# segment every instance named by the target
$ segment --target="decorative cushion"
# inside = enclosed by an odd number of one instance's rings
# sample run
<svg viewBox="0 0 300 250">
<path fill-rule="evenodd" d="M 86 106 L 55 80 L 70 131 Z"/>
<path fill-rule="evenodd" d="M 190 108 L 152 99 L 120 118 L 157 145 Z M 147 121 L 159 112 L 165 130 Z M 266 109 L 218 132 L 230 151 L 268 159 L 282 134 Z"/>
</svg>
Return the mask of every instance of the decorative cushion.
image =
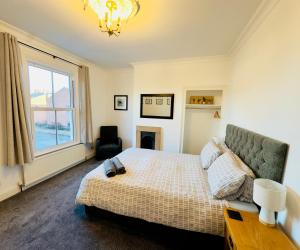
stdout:
<svg viewBox="0 0 300 250">
<path fill-rule="evenodd" d="M 245 187 L 244 184 L 246 180 L 246 177 L 244 182 L 238 190 L 237 192 L 227 196 L 226 196 L 222 198 L 228 201 L 230 201 L 239 200 L 242 195 L 244 192 Z"/>
<path fill-rule="evenodd" d="M 211 141 L 206 144 L 202 150 L 200 156 L 202 164 L 202 166 L 204 169 L 208 169 L 211 165 L 222 153 L 222 152 L 220 149 L 215 143 Z"/>
<path fill-rule="evenodd" d="M 237 155 L 232 152 L 232 153 L 234 156 L 239 165 L 240 169 L 246 173 L 245 181 L 240 189 L 241 191 L 239 196 L 236 197 L 241 201 L 248 202 L 253 202 L 253 191 L 254 179 L 256 178 L 255 175 L 248 165 L 245 164 Z"/>
<path fill-rule="evenodd" d="M 255 175 L 248 165 L 247 165 L 235 154 L 231 151 L 231 152 L 234 156 L 234 157 L 238 163 L 240 167 L 247 175 L 248 176 L 253 177 L 251 178 L 255 178 Z"/>
<path fill-rule="evenodd" d="M 213 137 L 212 139 L 217 145 L 221 150 L 223 153 L 228 152 L 230 152 L 233 156 L 237 162 L 241 170 L 245 172 L 246 174 L 244 183 L 241 186 L 239 190 L 235 193 L 231 195 L 224 197 L 222 198 L 230 201 L 235 200 L 239 200 L 245 202 L 249 202 L 249 203 L 253 202 L 253 190 L 254 180 L 256 177 L 255 175 L 249 166 L 242 161 L 239 157 L 230 150 L 226 144 L 222 139 L 217 137 Z"/>
<path fill-rule="evenodd" d="M 226 144 L 222 139 L 217 137 L 213 137 L 212 140 L 221 150 L 224 153 L 228 151 L 232 153 L 240 165 L 241 168 L 249 175 L 255 178 L 255 175 L 249 166 L 244 163 L 235 153 L 230 150 Z"/>
<path fill-rule="evenodd" d="M 223 153 L 228 152 L 230 152 L 238 163 L 241 169 L 246 172 L 246 174 L 254 178 L 255 178 L 255 175 L 249 166 L 244 163 L 240 158 L 229 149 L 225 142 L 220 139 L 221 138 L 213 137 L 212 139 L 222 151 Z"/>
<path fill-rule="evenodd" d="M 244 163 L 241 159 L 228 148 L 226 144 L 222 139 L 217 137 L 213 137 L 212 139 L 218 146 L 222 151 L 223 153 L 228 152 L 230 152 L 237 162 L 240 169 L 246 173 L 245 180 L 238 191 L 235 193 L 231 195 L 224 197 L 222 198 L 230 201 L 235 200 L 239 200 L 245 202 L 249 202 L 249 203 L 253 202 L 253 190 L 254 180 L 256 177 L 255 175 L 249 166 Z"/>
<path fill-rule="evenodd" d="M 240 201 L 252 203 L 253 201 L 253 194 L 254 178 L 248 175 L 247 174 L 244 182 L 241 188 L 242 192 L 241 194 L 238 198 Z"/>
<path fill-rule="evenodd" d="M 208 181 L 210 188 L 211 192 L 215 198 L 224 198 L 237 193 L 244 182 L 245 181 L 246 173 L 241 170 L 237 162 L 233 156 L 230 152 L 226 152 L 213 162 L 211 166 L 208 170 Z"/>
</svg>

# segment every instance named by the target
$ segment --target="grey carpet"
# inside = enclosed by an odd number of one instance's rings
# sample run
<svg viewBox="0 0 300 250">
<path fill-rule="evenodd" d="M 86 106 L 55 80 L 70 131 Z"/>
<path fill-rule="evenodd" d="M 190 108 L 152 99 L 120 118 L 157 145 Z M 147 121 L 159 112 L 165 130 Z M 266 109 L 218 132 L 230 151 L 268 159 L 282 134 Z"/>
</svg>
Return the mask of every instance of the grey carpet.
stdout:
<svg viewBox="0 0 300 250">
<path fill-rule="evenodd" d="M 27 249 L 120 249 L 222 249 L 222 237 L 214 237 L 166 228 L 158 226 L 154 228 L 142 223 L 138 225 L 127 224 L 126 219 L 121 217 L 120 221 L 108 218 L 97 218 L 93 219 L 87 218 L 83 206 L 75 205 L 74 201 L 81 180 L 84 175 L 99 165 L 96 160 L 92 159 L 69 170 L 53 178 L 31 188 L 7 200 L 0 203 L 0 250 Z M 208 243 L 211 247 L 206 247 Z"/>
</svg>

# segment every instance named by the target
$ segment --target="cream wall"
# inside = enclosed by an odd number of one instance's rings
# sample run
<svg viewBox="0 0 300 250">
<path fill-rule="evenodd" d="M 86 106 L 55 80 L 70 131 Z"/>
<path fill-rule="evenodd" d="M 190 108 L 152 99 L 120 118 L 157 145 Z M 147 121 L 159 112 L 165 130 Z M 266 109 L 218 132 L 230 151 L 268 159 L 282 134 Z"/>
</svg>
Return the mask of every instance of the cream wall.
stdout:
<svg viewBox="0 0 300 250">
<path fill-rule="evenodd" d="M 0 21 L 0 32 L 7 32 L 12 34 L 22 41 L 72 61 L 78 64 L 83 64 L 89 66 L 90 70 L 92 108 L 93 124 L 94 138 L 99 137 L 98 126 L 108 123 L 107 119 L 108 115 L 107 111 L 108 95 L 109 91 L 108 75 L 107 70 L 100 67 L 86 60 L 73 55 L 33 36 L 6 23 Z M 30 185 L 40 181 L 68 167 L 72 166 L 88 157 L 92 156 L 94 152 L 87 149 L 82 145 L 78 145 L 71 148 L 59 151 L 37 159 L 31 164 L 25 166 L 25 184 Z M 22 172 L 20 167 L 8 167 L 0 164 L 0 201 L 13 195 L 21 191 L 18 185 L 22 183 Z M 21 46 L 21 52 L 25 60 L 28 56 L 37 57 L 36 52 Z M 49 62 L 54 62 L 58 64 L 65 64 L 58 60 L 54 60 L 50 57 L 46 57 Z M 0 140 L 0 162 L 2 162 L 1 148 L 6 147 Z M 45 60 L 45 55 L 39 55 L 40 59 Z M 0 127 L 0 138 L 3 138 L 2 131 Z"/>
<path fill-rule="evenodd" d="M 118 132 L 120 138 L 121 136 L 123 143 L 123 149 L 127 148 L 132 147 L 132 135 L 133 113 L 133 79 L 134 75 L 133 68 L 129 68 L 119 69 L 109 71 L 108 75 L 110 86 L 108 100 L 108 122 L 112 125 L 118 125 Z M 114 110 L 114 95 L 128 95 L 128 110 L 124 111 Z"/>
<path fill-rule="evenodd" d="M 133 120 L 133 126 L 132 131 L 133 145 L 135 145 L 135 129 L 137 125 L 144 126 L 153 126 L 162 127 L 162 149 L 167 151 L 180 152 L 182 147 L 183 123 L 184 114 L 185 92 L 186 89 L 211 88 L 229 85 L 229 63 L 227 58 L 223 57 L 210 57 L 208 58 L 164 61 L 134 64 L 133 111 L 134 109 Z M 140 94 L 158 94 L 161 93 L 170 93 L 175 94 L 174 113 L 174 120 L 158 119 L 150 119 L 140 118 Z M 224 114 L 227 112 L 224 109 Z"/>
<path fill-rule="evenodd" d="M 204 109 L 205 110 L 195 109 L 186 109 L 185 112 L 185 118 L 183 148 L 183 153 L 196 154 L 200 154 L 202 149 L 212 137 L 220 135 L 221 127 L 220 129 L 221 123 L 221 119 L 214 118 L 214 110 L 210 110 Z"/>
<path fill-rule="evenodd" d="M 281 0 L 274 8 L 256 31 L 244 45 L 236 54 L 233 58 L 231 95 L 230 114 L 229 122 L 234 124 L 280 140 L 290 145 L 289 154 L 284 179 L 284 184 L 288 186 L 287 206 L 287 210 L 279 214 L 279 221 L 296 242 L 300 246 L 300 186 L 299 182 L 300 178 L 300 120 L 299 116 L 300 98 L 300 31 L 299 27 L 300 23 L 300 1 L 296 0 Z"/>
</svg>

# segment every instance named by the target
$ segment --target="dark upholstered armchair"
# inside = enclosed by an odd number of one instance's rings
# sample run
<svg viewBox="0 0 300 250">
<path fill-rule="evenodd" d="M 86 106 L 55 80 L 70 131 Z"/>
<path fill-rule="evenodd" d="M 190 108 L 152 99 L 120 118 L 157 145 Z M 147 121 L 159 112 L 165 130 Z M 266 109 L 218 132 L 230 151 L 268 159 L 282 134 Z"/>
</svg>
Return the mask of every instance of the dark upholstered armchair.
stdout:
<svg viewBox="0 0 300 250">
<path fill-rule="evenodd" d="M 96 144 L 96 156 L 97 160 L 101 160 L 111 158 L 123 151 L 122 150 L 122 142 L 121 138 L 118 137 L 118 127 L 116 126 L 101 126 L 100 129 L 100 138 L 97 139 Z"/>
</svg>

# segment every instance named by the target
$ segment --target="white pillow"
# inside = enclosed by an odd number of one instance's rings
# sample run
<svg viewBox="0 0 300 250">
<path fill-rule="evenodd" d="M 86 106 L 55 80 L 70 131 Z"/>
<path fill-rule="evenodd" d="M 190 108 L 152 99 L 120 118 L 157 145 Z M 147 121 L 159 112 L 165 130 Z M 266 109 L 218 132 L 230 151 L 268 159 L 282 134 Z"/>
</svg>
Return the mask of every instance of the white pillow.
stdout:
<svg viewBox="0 0 300 250">
<path fill-rule="evenodd" d="M 240 169 L 246 173 L 245 181 L 237 192 L 231 195 L 224 197 L 224 199 L 229 200 L 239 200 L 245 202 L 249 202 L 249 203 L 253 202 L 253 190 L 254 180 L 256 177 L 255 175 L 249 166 L 244 163 L 239 157 L 230 150 L 222 139 L 217 137 L 213 137 L 212 139 L 218 146 L 222 151 L 223 153 L 228 152 L 230 152 L 233 156 L 237 162 Z"/>
<path fill-rule="evenodd" d="M 201 152 L 200 156 L 202 164 L 202 166 L 204 169 L 208 169 L 211 165 L 222 153 L 222 152 L 218 146 L 213 142 L 208 142 L 204 147 Z"/>
<path fill-rule="evenodd" d="M 229 150 L 230 150 L 225 143 L 226 142 L 222 139 L 218 137 L 212 137 L 212 141 L 221 149 L 222 153 L 224 153 L 228 151 Z"/>
<path fill-rule="evenodd" d="M 255 175 L 248 165 L 247 165 L 235 154 L 231 151 L 222 139 L 217 137 L 213 137 L 212 140 L 213 141 L 214 141 L 217 146 L 221 149 L 222 153 L 229 152 L 231 153 L 239 164 L 240 168 L 247 173 L 247 175 L 251 176 L 251 177 L 255 178 Z"/>
<path fill-rule="evenodd" d="M 255 178 L 255 175 L 250 167 L 243 162 L 238 156 L 231 151 L 234 156 L 236 160 L 239 164 L 240 168 L 245 172 L 246 172 L 247 175 L 252 177 Z"/>
<path fill-rule="evenodd" d="M 237 193 L 244 182 L 245 181 L 246 173 L 241 170 L 238 163 L 230 152 L 226 152 L 215 160 L 211 166 L 208 170 L 208 181 L 210 188 L 211 192 L 215 198 L 222 198 L 229 197 Z M 236 199 L 237 197 L 231 198 Z"/>
<path fill-rule="evenodd" d="M 220 138 L 221 137 L 214 136 L 213 138 L 212 136 L 212 140 L 216 145 L 220 145 L 219 144 L 224 142 L 224 139 Z"/>
</svg>

